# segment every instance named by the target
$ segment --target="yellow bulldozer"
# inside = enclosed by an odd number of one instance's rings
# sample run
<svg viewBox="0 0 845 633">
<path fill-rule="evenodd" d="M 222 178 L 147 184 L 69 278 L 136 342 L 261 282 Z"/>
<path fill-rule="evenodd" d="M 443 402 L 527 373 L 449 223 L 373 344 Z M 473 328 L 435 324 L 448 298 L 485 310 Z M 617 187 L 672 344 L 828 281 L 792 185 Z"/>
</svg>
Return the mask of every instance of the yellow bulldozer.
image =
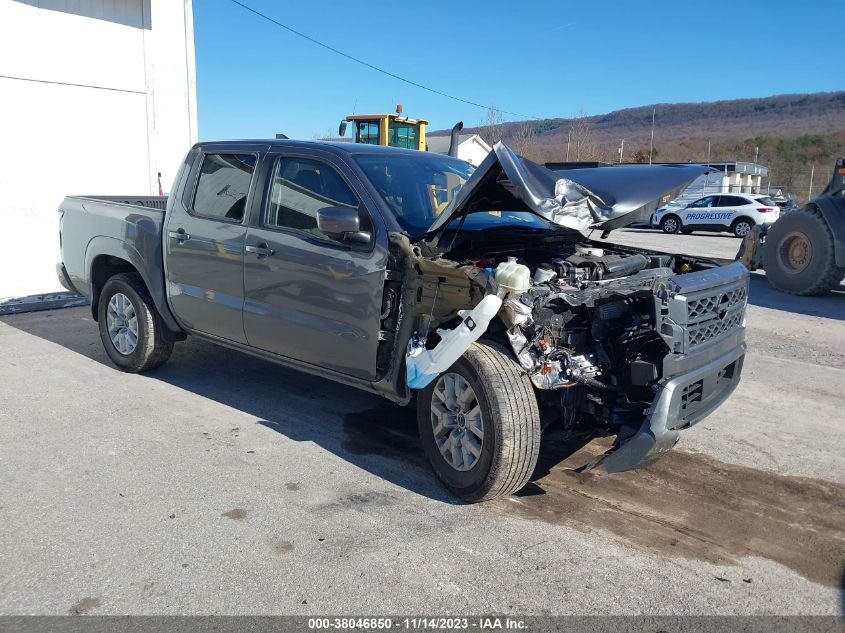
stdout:
<svg viewBox="0 0 845 633">
<path fill-rule="evenodd" d="M 396 113 L 378 114 L 351 114 L 341 121 L 338 132 L 340 137 L 345 137 L 350 123 L 354 126 L 354 142 L 359 143 L 427 151 L 426 130 L 429 120 L 403 116 L 403 108 L 401 104 L 396 106 Z M 452 129 L 452 138 L 448 155 L 457 156 L 458 135 L 463 128 L 463 122 L 458 122 Z"/>
<path fill-rule="evenodd" d="M 755 226 L 752 232 L 746 235 L 736 258 L 751 269 L 764 269 L 771 285 L 784 292 L 799 295 L 821 295 L 837 289 L 845 276 L 845 156 L 836 161 L 830 182 L 820 195 L 812 199 L 801 209 L 784 214 L 772 225 Z"/>
<path fill-rule="evenodd" d="M 387 114 L 357 114 L 348 116 L 340 123 L 339 136 L 345 137 L 348 122 L 354 124 L 354 142 L 360 143 L 421 150 L 426 150 L 426 142 L 425 138 L 428 121 L 424 119 L 409 118 L 402 115 L 402 105 L 397 105 L 395 113 Z"/>
</svg>

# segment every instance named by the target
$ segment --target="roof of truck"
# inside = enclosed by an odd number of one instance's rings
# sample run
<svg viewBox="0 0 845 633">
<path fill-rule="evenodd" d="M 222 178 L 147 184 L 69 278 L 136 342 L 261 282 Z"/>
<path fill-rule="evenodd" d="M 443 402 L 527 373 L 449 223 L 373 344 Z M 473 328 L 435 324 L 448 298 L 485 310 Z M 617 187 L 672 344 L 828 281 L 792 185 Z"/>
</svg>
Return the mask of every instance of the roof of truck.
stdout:
<svg viewBox="0 0 845 633">
<path fill-rule="evenodd" d="M 229 149 L 234 145 L 242 144 L 246 146 L 266 145 L 270 147 L 288 147 L 292 148 L 305 147 L 326 149 L 337 153 L 354 154 L 375 154 L 386 153 L 396 155 L 418 155 L 420 150 L 406 149 L 367 144 L 333 141 L 281 139 L 239 139 L 227 141 L 207 141 L 197 143 L 194 147 L 205 149 L 212 149 L 216 147 L 225 147 Z"/>
</svg>

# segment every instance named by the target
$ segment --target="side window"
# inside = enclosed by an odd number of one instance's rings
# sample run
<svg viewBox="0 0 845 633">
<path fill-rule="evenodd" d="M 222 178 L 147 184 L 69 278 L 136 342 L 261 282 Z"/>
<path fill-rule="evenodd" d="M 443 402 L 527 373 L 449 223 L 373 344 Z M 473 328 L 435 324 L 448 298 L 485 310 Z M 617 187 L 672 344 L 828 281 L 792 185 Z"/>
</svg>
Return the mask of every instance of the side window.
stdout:
<svg viewBox="0 0 845 633">
<path fill-rule="evenodd" d="M 741 206 L 748 203 L 744 199 L 736 196 L 724 195 L 726 196 L 720 196 L 720 200 L 719 207 L 730 207 Z"/>
<path fill-rule="evenodd" d="M 266 225 L 307 231 L 319 237 L 324 237 L 317 227 L 317 210 L 327 207 L 341 207 L 358 208 L 360 204 L 356 196 L 337 171 L 332 167 L 320 161 L 300 158 L 281 158 L 277 164 L 272 188 Z"/>
<path fill-rule="evenodd" d="M 200 171 L 192 207 L 193 213 L 203 217 L 239 223 L 243 220 L 246 200 L 256 163 L 256 156 L 249 154 L 219 154 L 205 154 Z"/>
<path fill-rule="evenodd" d="M 357 121 L 356 143 L 370 144 L 379 145 L 379 121 Z"/>
</svg>

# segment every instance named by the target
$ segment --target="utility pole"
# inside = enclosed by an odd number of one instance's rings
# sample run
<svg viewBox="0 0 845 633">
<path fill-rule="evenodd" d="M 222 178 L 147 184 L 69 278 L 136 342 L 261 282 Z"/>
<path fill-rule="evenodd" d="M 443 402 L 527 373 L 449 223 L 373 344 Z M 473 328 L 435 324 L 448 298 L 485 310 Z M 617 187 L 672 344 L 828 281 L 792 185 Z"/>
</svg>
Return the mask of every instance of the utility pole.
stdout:
<svg viewBox="0 0 845 633">
<path fill-rule="evenodd" d="M 652 118 L 651 137 L 649 155 L 649 163 L 651 166 L 652 161 L 654 142 L 655 117 L 656 108 L 653 108 Z"/>
<path fill-rule="evenodd" d="M 568 132 L 567 146 L 566 153 L 566 161 L 569 162 L 570 158 L 570 154 L 571 132 L 571 127 Z"/>
<path fill-rule="evenodd" d="M 621 145 L 619 149 L 619 163 L 623 163 L 622 162 L 624 151 L 624 146 L 625 138 L 621 139 Z"/>
<path fill-rule="evenodd" d="M 755 146 L 754 163 L 756 165 L 758 160 L 759 148 L 759 146 Z"/>
</svg>

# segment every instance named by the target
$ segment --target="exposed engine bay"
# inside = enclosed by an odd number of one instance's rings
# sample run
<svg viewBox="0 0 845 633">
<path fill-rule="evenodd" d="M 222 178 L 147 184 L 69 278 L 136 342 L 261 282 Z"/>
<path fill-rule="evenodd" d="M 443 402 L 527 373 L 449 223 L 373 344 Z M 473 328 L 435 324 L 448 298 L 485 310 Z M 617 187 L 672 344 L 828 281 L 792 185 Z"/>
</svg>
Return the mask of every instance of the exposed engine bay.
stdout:
<svg viewBox="0 0 845 633">
<path fill-rule="evenodd" d="M 543 426 L 557 425 L 568 436 L 616 435 L 613 447 L 592 463 L 613 471 L 632 469 L 673 447 L 680 431 L 703 419 L 724 401 L 738 384 L 744 357 L 744 315 L 748 284 L 748 273 L 741 264 L 649 251 L 589 240 L 583 231 L 599 229 L 606 238 L 610 230 L 630 222 L 633 215 L 646 213 L 686 184 L 703 166 L 670 165 L 644 171 L 614 169 L 574 170 L 562 176 L 519 157 L 499 143 L 421 238 L 413 242 L 405 232 L 389 232 L 390 254 L 384 288 L 375 389 L 404 404 L 418 391 L 433 390 L 480 337 L 511 359 L 533 385 Z M 447 392 L 442 401 L 456 406 Z M 492 221 L 476 214 L 492 213 Z"/>
<path fill-rule="evenodd" d="M 388 372 L 390 349 L 403 344 L 407 388 L 420 389 L 445 370 L 481 335 L 509 347 L 537 390 L 538 400 L 549 424 L 559 424 L 567 434 L 616 434 L 622 440 L 633 436 L 644 422 L 664 374 L 664 359 L 683 350 L 678 346 L 678 328 L 669 317 L 669 303 L 678 290 L 676 280 L 721 267 L 718 262 L 678 255 L 658 254 L 586 240 L 580 234 L 536 239 L 469 241 L 443 255 L 423 244 L 411 246 L 403 236 L 396 236 L 394 245 L 406 253 L 393 263 L 403 263 L 404 275 L 394 274 L 395 286 L 386 288 L 383 368 Z"/>
</svg>

